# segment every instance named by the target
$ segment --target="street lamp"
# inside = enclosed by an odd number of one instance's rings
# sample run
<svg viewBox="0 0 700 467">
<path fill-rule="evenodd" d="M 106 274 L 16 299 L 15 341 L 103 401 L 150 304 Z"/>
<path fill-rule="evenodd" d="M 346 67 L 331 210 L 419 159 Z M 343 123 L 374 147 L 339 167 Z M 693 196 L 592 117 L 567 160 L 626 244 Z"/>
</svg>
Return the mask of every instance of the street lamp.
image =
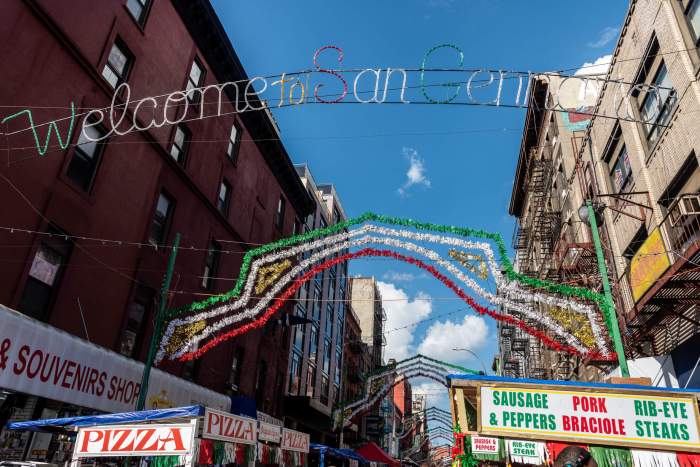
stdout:
<svg viewBox="0 0 700 467">
<path fill-rule="evenodd" d="M 481 365 L 483 370 L 484 371 L 480 372 L 483 376 L 487 374 L 486 367 L 483 362 L 478 356 L 478 355 L 471 350 L 466 348 L 454 348 L 451 350 L 456 351 L 464 351 L 469 353 L 477 359 Z"/>
<path fill-rule="evenodd" d="M 619 327 L 615 306 L 613 301 L 609 282 L 607 269 L 599 236 L 598 231 L 598 223 L 604 206 L 598 205 L 595 209 L 591 200 L 589 198 L 578 210 L 579 218 L 584 222 L 589 222 L 591 228 L 593 241 L 602 282 L 605 299 L 610 316 L 607 316 L 608 323 L 618 360 L 622 377 L 628 377 L 630 376 Z"/>
</svg>

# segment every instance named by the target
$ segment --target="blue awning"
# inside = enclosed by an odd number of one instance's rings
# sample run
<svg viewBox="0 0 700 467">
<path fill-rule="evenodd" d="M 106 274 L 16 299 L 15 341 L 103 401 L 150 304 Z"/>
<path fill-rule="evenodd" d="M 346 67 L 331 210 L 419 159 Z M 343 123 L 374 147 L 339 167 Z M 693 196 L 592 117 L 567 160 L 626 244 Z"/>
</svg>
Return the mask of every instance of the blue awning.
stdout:
<svg viewBox="0 0 700 467">
<path fill-rule="evenodd" d="M 523 378 L 516 378 L 492 376 L 483 376 L 468 374 L 452 374 L 447 376 L 448 382 L 451 384 L 453 380 L 466 380 L 484 382 L 495 382 L 518 383 L 539 384 L 578 387 L 583 387 L 609 389 L 627 389 L 649 391 L 656 391 L 686 393 L 700 393 L 700 389 L 694 388 L 673 388 L 648 386 L 629 384 L 614 384 L 606 383 L 586 382 L 547 380 L 543 380 Z"/>
<path fill-rule="evenodd" d="M 183 407 L 108 414 L 47 419 L 30 421 L 9 423 L 6 428 L 15 430 L 53 432 L 73 427 L 133 423 L 178 418 L 191 418 L 200 416 L 204 414 L 204 406 L 196 405 Z"/>
<path fill-rule="evenodd" d="M 356 452 L 350 449 L 341 449 L 335 448 L 320 444 L 314 443 L 310 443 L 310 449 L 319 451 L 322 458 L 327 454 L 342 458 L 353 459 L 357 461 L 361 464 L 369 464 L 369 462 L 362 456 Z M 320 463 L 320 465 L 323 465 L 323 459 Z"/>
</svg>

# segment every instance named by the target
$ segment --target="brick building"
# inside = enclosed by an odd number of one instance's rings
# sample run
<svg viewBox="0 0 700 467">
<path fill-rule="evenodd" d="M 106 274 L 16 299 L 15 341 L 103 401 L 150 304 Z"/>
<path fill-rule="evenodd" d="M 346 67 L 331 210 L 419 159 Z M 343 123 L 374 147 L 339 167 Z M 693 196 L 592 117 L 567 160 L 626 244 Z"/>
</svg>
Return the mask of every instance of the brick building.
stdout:
<svg viewBox="0 0 700 467">
<path fill-rule="evenodd" d="M 226 99 L 220 117 L 199 119 L 199 110 L 213 103 L 196 92 L 187 92 L 187 104 L 169 108 L 182 122 L 119 136 L 114 134 L 97 144 L 88 142 L 80 133 L 86 109 L 108 108 L 118 85 L 128 82 L 132 96 L 160 96 L 177 91 L 228 81 L 247 80 L 246 74 L 212 8 L 207 0 L 130 0 L 101 2 L 99 9 L 89 0 L 77 0 L 69 4 L 38 0 L 11 0 L 0 3 L 0 36 L 13 46 L 4 48 L 5 81 L 0 94 L 5 109 L 30 109 L 35 123 L 62 119 L 55 128 L 64 140 L 69 133 L 68 147 L 62 150 L 53 134 L 46 154 L 40 157 L 25 114 L 7 120 L 3 126 L 8 150 L 1 169 L 0 196 L 3 200 L 0 242 L 5 245 L 0 280 L 0 303 L 94 343 L 140 361 L 146 357 L 158 295 L 175 233 L 183 235 L 172 284 L 171 308 L 231 289 L 244 253 L 251 247 L 293 234 L 313 205 L 281 142 L 274 122 L 267 110 L 235 114 L 233 105 Z M 281 417 L 288 358 L 288 331 L 273 325 L 221 344 L 193 364 L 166 362 L 161 368 L 218 392 L 257 402 L 257 409 Z M 87 131 L 95 138 L 110 132 L 105 122 L 92 122 Z M 69 132 L 70 103 L 77 105 L 74 129 Z M 37 126 L 42 145 L 52 126 Z M 151 115 L 142 108 L 138 121 L 143 127 Z M 40 415 L 41 402 L 29 417 Z M 5 397 L 4 408 L 12 404 L 12 397 Z M 126 112 L 133 115 L 133 101 Z"/>
</svg>

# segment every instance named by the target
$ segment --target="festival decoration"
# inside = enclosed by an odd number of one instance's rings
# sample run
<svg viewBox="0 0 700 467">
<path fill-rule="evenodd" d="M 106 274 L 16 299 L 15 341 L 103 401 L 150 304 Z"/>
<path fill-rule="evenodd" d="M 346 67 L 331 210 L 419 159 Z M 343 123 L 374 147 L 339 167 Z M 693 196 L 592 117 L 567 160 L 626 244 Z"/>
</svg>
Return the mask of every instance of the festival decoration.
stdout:
<svg viewBox="0 0 700 467">
<path fill-rule="evenodd" d="M 515 273 L 505 253 L 505 245 L 499 235 L 477 230 L 436 225 L 369 214 L 331 226 L 278 241 L 252 250 L 245 255 L 234 290 L 170 312 L 172 319 L 165 330 L 157 356 L 157 362 L 165 358 L 187 360 L 197 358 L 214 346 L 230 338 L 261 326 L 292 297 L 297 289 L 316 274 L 341 262 L 360 257 L 380 256 L 406 262 L 430 273 L 478 313 L 521 328 L 554 349 L 599 359 L 612 359 L 600 315 L 594 305 L 604 310 L 602 296 L 589 290 L 542 281 Z M 465 293 L 462 287 L 471 290 L 481 299 L 501 308 L 504 312 L 483 306 L 473 297 Z M 480 284 L 485 274 L 495 283 L 499 293 L 495 294 L 486 289 L 488 284 Z M 369 248 L 370 244 L 381 245 L 415 254 L 411 256 L 391 250 Z M 561 313 L 554 316 L 541 310 L 557 309 L 570 311 L 563 321 Z M 458 259 L 462 269 L 438 250 L 444 247 L 449 247 L 448 256 Z M 200 332 L 192 333 L 192 323 L 205 321 L 206 325 Z M 368 222 L 410 227 L 415 230 L 401 229 L 372 224 Z M 304 258 L 291 268 L 291 259 Z M 434 245 L 434 249 L 423 246 L 417 242 Z M 362 249 L 348 253 L 354 246 Z M 498 263 L 493 247 L 498 251 Z M 542 290 L 531 290 L 537 286 Z"/>
<path fill-rule="evenodd" d="M 560 94 L 566 96 L 567 90 L 560 90 L 572 80 L 577 81 L 580 89 L 601 89 L 603 83 L 623 101 L 613 112 L 596 114 L 576 109 L 576 115 L 599 115 L 631 122 L 648 123 L 661 111 L 661 93 L 675 93 L 674 89 L 653 84 L 634 84 L 599 76 L 581 75 L 568 76 L 557 74 L 557 82 L 550 82 L 551 73 L 487 69 L 463 69 L 464 53 L 458 46 L 451 44 L 440 44 L 428 49 L 419 68 L 395 68 L 333 69 L 323 68 L 318 62 L 321 53 L 336 50 L 338 63 L 342 63 L 344 56 L 342 49 L 334 45 L 324 45 L 313 53 L 313 69 L 264 77 L 258 76 L 243 80 L 212 84 L 196 88 L 161 93 L 131 102 L 131 87 L 125 82 L 116 87 L 110 107 L 86 111 L 80 134 L 88 141 L 100 141 L 114 135 L 121 136 L 137 131 L 145 131 L 182 122 L 222 116 L 230 113 L 223 106 L 233 105 L 236 113 L 262 110 L 277 98 L 264 93 L 276 93 L 279 85 L 279 102 L 277 107 L 302 105 L 310 101 L 307 96 L 313 86 L 314 103 L 333 104 L 345 103 L 378 104 L 386 103 L 389 90 L 396 89 L 400 97 L 391 103 L 411 104 L 405 97 L 407 91 L 418 87 L 422 96 L 416 95 L 418 103 L 526 108 L 529 104 L 528 94 L 533 77 L 548 82 L 547 89 L 552 98 L 546 100 L 545 109 L 570 115 L 569 105 L 560 103 Z M 71 116 L 40 124 L 34 123 L 31 109 L 24 109 L 0 120 L 0 124 L 26 114 L 30 123 L 29 128 L 4 133 L 8 136 L 31 130 L 39 156 L 45 155 L 48 150 L 52 131 L 55 131 L 61 150 L 68 146 L 76 115 L 74 105 L 71 101 Z M 629 99 L 632 91 L 656 94 L 657 109 L 644 120 L 630 111 Z M 426 68 L 428 58 L 439 49 L 452 49 L 457 53 L 458 65 L 451 68 Z M 343 92 L 334 91 L 324 96 L 318 91 L 327 84 L 310 82 L 314 76 L 330 76 L 339 81 Z M 367 100 L 360 96 L 365 92 L 358 90 L 358 83 L 366 73 L 374 76 L 373 96 Z M 453 81 L 435 85 L 426 84 L 426 73 L 441 73 L 450 72 Z M 455 89 L 447 99 L 435 99 L 428 94 L 427 88 L 433 86 Z M 517 91 L 506 100 L 504 96 L 504 80 L 517 81 Z M 70 119 L 70 128 L 65 142 L 60 136 L 56 122 Z M 396 73 L 402 74 L 401 88 L 390 88 L 390 77 Z M 103 125 L 109 129 L 98 137 L 86 130 L 97 125 Z M 190 100 L 201 102 L 198 116 L 188 111 Z M 48 126 L 46 140 L 42 147 L 37 130 L 41 126 Z M 178 105 L 184 110 L 172 121 L 168 109 Z M 409 84 L 409 73 L 418 73 L 419 86 Z M 490 97 L 481 100 L 475 99 L 474 92 L 477 88 Z M 346 98 L 349 93 L 348 80 L 354 74 L 352 100 Z M 287 83 L 292 83 L 285 103 Z M 463 97 L 459 99 L 463 86 L 467 90 Z M 338 96 L 331 100 L 325 100 L 330 96 Z M 295 91 L 300 96 L 294 99 Z M 382 73 L 384 78 L 381 90 Z M 280 77 L 275 81 L 268 80 Z"/>
<path fill-rule="evenodd" d="M 484 280 L 488 278 L 488 270 L 485 260 L 479 255 L 463 252 L 453 249 L 449 249 L 449 255 L 457 260 L 461 264 L 470 271 L 476 274 L 477 272 L 477 267 L 473 263 L 475 260 L 478 264 L 478 277 Z"/>
</svg>

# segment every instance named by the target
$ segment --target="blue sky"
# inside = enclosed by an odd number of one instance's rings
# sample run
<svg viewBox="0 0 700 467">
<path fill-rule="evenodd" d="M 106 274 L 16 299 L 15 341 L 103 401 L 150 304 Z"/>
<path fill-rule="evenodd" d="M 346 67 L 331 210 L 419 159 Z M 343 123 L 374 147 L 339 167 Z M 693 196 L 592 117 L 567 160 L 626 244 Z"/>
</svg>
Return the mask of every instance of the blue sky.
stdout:
<svg viewBox="0 0 700 467">
<path fill-rule="evenodd" d="M 213 4 L 249 76 L 264 76 L 312 68 L 314 51 L 327 44 L 344 49 L 343 68 L 394 67 L 418 68 L 427 50 L 439 44 L 457 44 L 464 53 L 464 67 L 542 71 L 574 69 L 612 52 L 628 3 L 621 0 L 590 0 L 586 2 L 479 0 L 429 0 L 333 2 L 316 0 L 302 2 L 213 0 Z M 317 182 L 335 184 L 347 214 L 352 217 L 367 211 L 437 223 L 472 227 L 498 232 L 510 243 L 514 222 L 507 212 L 524 118 L 524 109 L 427 105 L 304 105 L 274 110 L 286 148 L 295 163 L 308 162 Z M 393 262 L 365 260 L 351 264 L 351 274 L 373 275 L 382 281 L 389 319 L 387 325 L 390 356 L 404 357 L 419 351 L 476 369 L 481 365 L 467 353 L 451 351 L 455 345 L 472 348 L 489 368 L 497 346 L 493 323 L 473 314 L 437 281 Z M 444 405 L 445 391 L 424 382 L 416 382 L 429 394 L 430 404 Z M 444 49 L 432 57 L 435 66 L 453 67 L 455 56 Z M 327 50 L 323 64 L 338 67 L 334 54 Z M 422 320 L 428 321 L 396 332 L 392 330 Z"/>
</svg>

